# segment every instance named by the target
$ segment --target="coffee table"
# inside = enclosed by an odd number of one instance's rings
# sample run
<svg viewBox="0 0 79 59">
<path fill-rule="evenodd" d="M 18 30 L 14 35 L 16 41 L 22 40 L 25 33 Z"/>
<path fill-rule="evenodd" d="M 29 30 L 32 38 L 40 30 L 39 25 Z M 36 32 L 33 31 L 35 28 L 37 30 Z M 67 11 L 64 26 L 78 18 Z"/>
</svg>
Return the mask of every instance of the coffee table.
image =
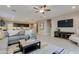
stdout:
<svg viewBox="0 0 79 59">
<path fill-rule="evenodd" d="M 37 49 L 40 49 L 41 45 L 41 42 L 37 40 L 29 40 L 25 42 L 24 40 L 24 42 L 20 41 L 20 42 L 22 46 L 22 53 L 25 54 L 26 54 L 33 51 Z"/>
</svg>

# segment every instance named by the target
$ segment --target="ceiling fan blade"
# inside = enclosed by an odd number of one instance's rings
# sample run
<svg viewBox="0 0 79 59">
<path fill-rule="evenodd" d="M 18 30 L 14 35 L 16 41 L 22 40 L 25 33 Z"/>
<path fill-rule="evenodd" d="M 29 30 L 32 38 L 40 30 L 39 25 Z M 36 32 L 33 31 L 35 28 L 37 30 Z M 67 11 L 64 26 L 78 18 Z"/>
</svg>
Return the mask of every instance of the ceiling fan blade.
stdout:
<svg viewBox="0 0 79 59">
<path fill-rule="evenodd" d="M 52 11 L 49 9 L 45 9 L 45 11 Z"/>
<path fill-rule="evenodd" d="M 41 5 L 40 8 L 46 8 L 46 5 Z"/>
<path fill-rule="evenodd" d="M 33 7 L 34 9 L 39 10 L 37 7 Z"/>
<path fill-rule="evenodd" d="M 38 11 L 33 12 L 36 13 L 40 11 Z"/>
<path fill-rule="evenodd" d="M 46 6 L 47 5 L 42 6 L 45 8 Z"/>
<path fill-rule="evenodd" d="M 42 14 L 45 14 L 45 12 L 42 12 Z"/>
</svg>

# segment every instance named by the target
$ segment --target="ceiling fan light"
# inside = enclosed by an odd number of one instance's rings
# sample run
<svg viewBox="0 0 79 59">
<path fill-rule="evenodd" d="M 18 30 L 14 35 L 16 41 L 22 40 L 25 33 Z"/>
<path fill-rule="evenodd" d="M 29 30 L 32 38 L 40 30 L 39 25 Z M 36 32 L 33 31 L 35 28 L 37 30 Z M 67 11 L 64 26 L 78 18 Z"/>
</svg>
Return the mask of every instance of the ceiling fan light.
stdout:
<svg viewBox="0 0 79 59">
<path fill-rule="evenodd" d="M 43 11 L 45 10 L 40 10 L 41 13 L 45 12 Z"/>
</svg>

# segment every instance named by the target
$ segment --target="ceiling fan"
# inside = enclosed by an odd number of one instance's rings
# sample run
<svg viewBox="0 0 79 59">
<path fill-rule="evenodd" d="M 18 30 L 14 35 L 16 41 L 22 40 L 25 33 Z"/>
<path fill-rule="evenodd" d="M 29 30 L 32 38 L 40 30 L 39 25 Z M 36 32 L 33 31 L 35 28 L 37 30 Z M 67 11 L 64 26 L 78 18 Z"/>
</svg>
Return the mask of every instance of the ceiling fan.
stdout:
<svg viewBox="0 0 79 59">
<path fill-rule="evenodd" d="M 32 8 L 36 10 L 35 13 L 39 12 L 43 14 L 45 14 L 45 12 L 50 11 L 52 10 L 48 8 L 47 5 L 40 5 L 42 6 L 34 7 Z"/>
</svg>

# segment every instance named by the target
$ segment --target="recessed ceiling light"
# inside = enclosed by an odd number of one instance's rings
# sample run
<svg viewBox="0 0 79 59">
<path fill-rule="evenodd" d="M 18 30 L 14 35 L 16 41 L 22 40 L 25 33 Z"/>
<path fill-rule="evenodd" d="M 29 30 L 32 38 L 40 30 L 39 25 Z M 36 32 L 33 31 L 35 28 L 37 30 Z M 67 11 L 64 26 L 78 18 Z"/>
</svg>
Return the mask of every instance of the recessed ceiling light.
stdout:
<svg viewBox="0 0 79 59">
<path fill-rule="evenodd" d="M 72 9 L 75 9 L 76 7 L 77 6 L 72 6 Z"/>
<path fill-rule="evenodd" d="M 8 5 L 6 6 L 9 8 L 12 6 Z"/>
</svg>

